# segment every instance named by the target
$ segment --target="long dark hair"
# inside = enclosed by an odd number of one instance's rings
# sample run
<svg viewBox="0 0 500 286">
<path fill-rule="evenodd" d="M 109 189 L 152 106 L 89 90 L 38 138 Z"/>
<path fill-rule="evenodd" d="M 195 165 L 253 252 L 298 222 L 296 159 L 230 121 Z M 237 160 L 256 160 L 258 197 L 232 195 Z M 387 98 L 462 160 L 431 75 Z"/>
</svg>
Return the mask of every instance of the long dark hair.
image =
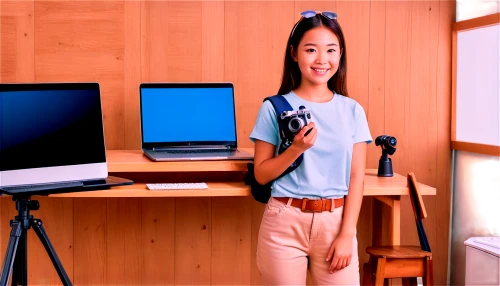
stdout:
<svg viewBox="0 0 500 286">
<path fill-rule="evenodd" d="M 281 84 L 278 93 L 280 95 L 284 95 L 297 88 L 301 82 L 301 73 L 297 62 L 294 61 L 291 52 L 291 47 L 296 51 L 299 43 L 303 36 L 307 31 L 316 27 L 323 26 L 331 30 L 338 38 L 342 53 L 337 71 L 332 78 L 329 79 L 327 85 L 330 90 L 342 95 L 348 96 L 346 80 L 347 66 L 346 55 L 347 57 L 345 41 L 342 30 L 338 22 L 335 20 L 330 19 L 320 14 L 318 14 L 310 18 L 302 18 L 294 27 L 287 43 L 285 55 L 283 72 Z"/>
</svg>

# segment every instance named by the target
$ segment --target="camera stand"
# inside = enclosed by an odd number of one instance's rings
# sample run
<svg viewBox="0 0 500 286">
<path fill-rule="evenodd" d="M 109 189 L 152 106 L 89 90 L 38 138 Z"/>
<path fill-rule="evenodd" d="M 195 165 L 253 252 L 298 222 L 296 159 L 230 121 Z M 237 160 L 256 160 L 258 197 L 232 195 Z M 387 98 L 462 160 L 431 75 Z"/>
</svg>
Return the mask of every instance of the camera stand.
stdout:
<svg viewBox="0 0 500 286">
<path fill-rule="evenodd" d="M 380 159 L 379 158 L 378 175 L 376 176 L 385 177 L 392 177 L 393 175 L 392 160 L 389 158 L 387 153 L 383 152 L 383 153 Z"/>
<path fill-rule="evenodd" d="M 11 285 L 27 285 L 27 253 L 27 231 L 32 227 L 45 248 L 60 278 L 63 285 L 72 285 L 72 284 L 61 263 L 46 233 L 41 220 L 35 218 L 28 212 L 31 210 L 39 210 L 39 202 L 36 200 L 31 200 L 29 195 L 15 195 L 12 200 L 16 202 L 16 207 L 18 214 L 15 219 L 10 221 L 11 228 L 12 228 L 9 241 L 2 268 L 0 279 L 0 286 L 6 286 L 9 280 L 10 275 L 12 272 L 12 278 Z"/>
</svg>

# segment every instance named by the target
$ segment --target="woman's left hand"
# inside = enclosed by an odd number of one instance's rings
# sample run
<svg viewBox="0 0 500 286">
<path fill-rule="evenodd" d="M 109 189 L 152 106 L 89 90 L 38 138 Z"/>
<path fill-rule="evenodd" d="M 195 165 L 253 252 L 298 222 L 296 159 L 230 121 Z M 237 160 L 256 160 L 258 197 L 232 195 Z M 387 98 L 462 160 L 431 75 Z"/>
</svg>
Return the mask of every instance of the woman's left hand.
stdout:
<svg viewBox="0 0 500 286">
<path fill-rule="evenodd" d="M 326 261 L 332 261 L 332 262 L 329 268 L 329 272 L 332 273 L 336 270 L 340 270 L 346 267 L 350 264 L 351 260 L 353 243 L 353 238 L 347 235 L 342 235 L 341 233 L 333 243 L 328 254 Z"/>
</svg>

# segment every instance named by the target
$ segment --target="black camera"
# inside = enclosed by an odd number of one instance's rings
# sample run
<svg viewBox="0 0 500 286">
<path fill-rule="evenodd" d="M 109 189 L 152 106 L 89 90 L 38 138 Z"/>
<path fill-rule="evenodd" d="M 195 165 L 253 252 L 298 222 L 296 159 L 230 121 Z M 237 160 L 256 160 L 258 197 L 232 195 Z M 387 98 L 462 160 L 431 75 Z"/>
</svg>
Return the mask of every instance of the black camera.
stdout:
<svg viewBox="0 0 500 286">
<path fill-rule="evenodd" d="M 392 160 L 387 155 L 393 155 L 396 150 L 397 140 L 395 137 L 386 135 L 379 135 L 375 140 L 375 146 L 381 146 L 382 150 L 382 155 L 379 161 L 378 176 L 385 177 L 392 177 L 393 175 Z"/>
<path fill-rule="evenodd" d="M 298 111 L 283 111 L 279 117 L 280 123 L 282 127 L 282 131 L 285 139 L 283 143 L 284 147 L 287 148 L 292 144 L 294 136 L 305 126 L 310 122 L 312 117 L 310 112 L 303 106 L 300 106 Z"/>
<path fill-rule="evenodd" d="M 375 145 L 378 146 L 380 145 L 382 148 L 383 152 L 387 152 L 387 154 L 392 155 L 393 155 L 396 150 L 397 139 L 394 137 L 386 135 L 381 135 L 377 137 L 375 141 Z"/>
</svg>

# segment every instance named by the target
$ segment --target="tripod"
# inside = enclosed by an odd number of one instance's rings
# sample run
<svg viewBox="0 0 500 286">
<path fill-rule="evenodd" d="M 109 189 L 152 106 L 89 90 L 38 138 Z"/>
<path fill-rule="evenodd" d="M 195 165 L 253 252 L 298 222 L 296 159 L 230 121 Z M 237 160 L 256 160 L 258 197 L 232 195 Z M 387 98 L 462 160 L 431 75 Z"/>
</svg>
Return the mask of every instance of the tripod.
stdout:
<svg viewBox="0 0 500 286">
<path fill-rule="evenodd" d="M 16 202 L 16 210 L 18 210 L 18 214 L 15 219 L 10 221 L 11 228 L 12 228 L 9 241 L 2 268 L 0 279 L 0 286 L 6 286 L 12 272 L 12 278 L 11 285 L 27 285 L 27 238 L 28 230 L 32 227 L 45 248 L 60 278 L 64 285 L 72 285 L 72 284 L 63 267 L 46 233 L 41 220 L 35 218 L 28 212 L 31 210 L 39 210 L 39 202 L 36 200 L 31 200 L 29 195 L 14 195 L 12 200 Z"/>
<path fill-rule="evenodd" d="M 388 152 L 387 154 L 385 150 L 383 150 L 383 153 L 380 159 L 379 160 L 378 172 L 378 176 L 385 177 L 392 177 L 393 175 L 392 161 L 388 156 Z"/>
</svg>

